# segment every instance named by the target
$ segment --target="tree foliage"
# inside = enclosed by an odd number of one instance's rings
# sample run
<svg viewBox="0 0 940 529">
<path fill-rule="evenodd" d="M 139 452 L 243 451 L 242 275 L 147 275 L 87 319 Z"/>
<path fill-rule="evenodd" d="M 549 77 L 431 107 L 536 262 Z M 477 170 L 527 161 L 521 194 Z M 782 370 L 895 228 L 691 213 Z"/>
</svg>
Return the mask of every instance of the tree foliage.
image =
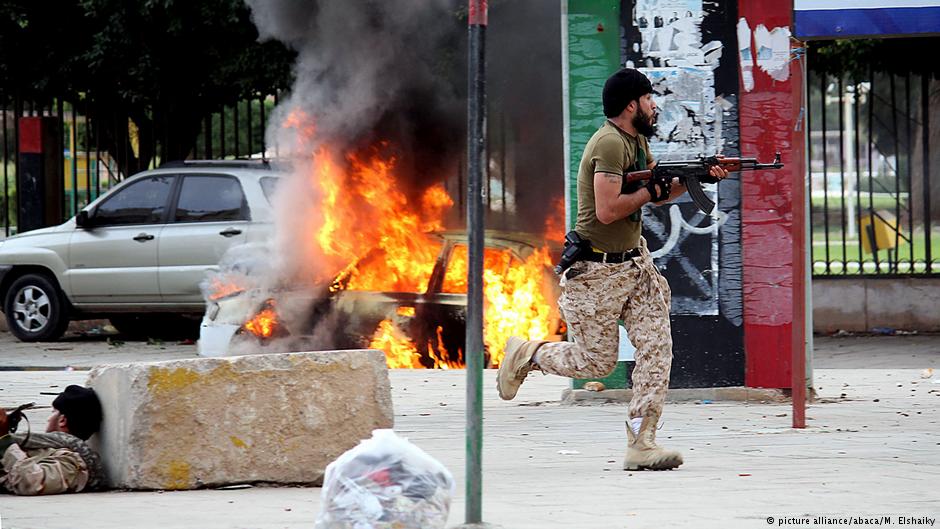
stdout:
<svg viewBox="0 0 940 529">
<path fill-rule="evenodd" d="M 146 167 L 154 154 L 149 147 L 155 138 L 160 140 L 165 159 L 186 158 L 199 131 L 201 119 L 208 113 L 240 100 L 289 88 L 294 53 L 276 41 L 258 42 L 258 34 L 243 0 L 144 0 L 129 2 L 122 0 L 8 0 L 0 4 L 0 93 L 12 94 L 27 99 L 43 101 L 65 97 L 82 108 L 86 101 L 104 144 L 113 154 L 128 153 L 127 165 L 133 171 Z M 128 141 L 122 128 L 129 117 L 139 130 L 140 148 L 137 155 L 120 143 Z"/>
<path fill-rule="evenodd" d="M 850 77 L 865 78 L 872 72 L 900 74 L 925 74 L 940 78 L 940 61 L 929 55 L 931 50 L 940 49 L 940 37 L 921 37 L 921 38 L 840 40 L 813 42 L 808 43 L 808 55 L 809 63 L 815 71 L 823 72 L 829 75 L 846 75 Z"/>
</svg>

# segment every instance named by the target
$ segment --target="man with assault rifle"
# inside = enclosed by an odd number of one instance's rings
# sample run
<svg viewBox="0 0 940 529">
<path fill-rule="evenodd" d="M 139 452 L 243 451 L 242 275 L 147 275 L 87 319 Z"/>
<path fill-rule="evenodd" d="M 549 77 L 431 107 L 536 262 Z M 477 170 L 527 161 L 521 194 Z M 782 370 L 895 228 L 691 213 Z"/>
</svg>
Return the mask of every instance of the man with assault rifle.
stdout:
<svg viewBox="0 0 940 529">
<path fill-rule="evenodd" d="M 636 69 L 625 68 L 609 77 L 601 94 L 606 121 L 587 143 L 580 163 L 577 183 L 578 211 L 575 229 L 566 236 L 566 249 L 556 270 L 561 276 L 562 294 L 558 302 L 568 327 L 569 342 L 548 342 L 510 337 L 497 377 L 498 394 L 505 400 L 513 399 L 528 373 L 534 370 L 573 378 L 600 378 L 608 375 L 617 365 L 619 340 L 618 320 L 623 320 L 636 351 L 632 382 L 633 391 L 626 428 L 628 442 L 623 467 L 628 470 L 662 470 L 676 468 L 684 462 L 681 453 L 658 446 L 655 437 L 669 382 L 672 358 L 669 285 L 654 264 L 642 235 L 641 208 L 646 204 L 662 205 L 689 191 L 694 204 L 709 213 L 715 205 L 702 191 L 701 183 L 718 183 L 732 171 L 783 167 L 778 158 L 773 164 L 757 164 L 755 160 L 712 157 L 688 162 L 655 162 L 646 139 L 656 133 L 657 108 L 649 79 Z"/>
</svg>

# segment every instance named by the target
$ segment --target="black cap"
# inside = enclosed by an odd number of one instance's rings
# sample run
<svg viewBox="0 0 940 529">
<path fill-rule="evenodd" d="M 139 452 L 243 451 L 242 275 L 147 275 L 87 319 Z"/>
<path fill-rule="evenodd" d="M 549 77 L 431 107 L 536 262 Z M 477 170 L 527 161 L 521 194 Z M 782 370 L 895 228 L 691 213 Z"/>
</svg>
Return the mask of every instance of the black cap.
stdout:
<svg viewBox="0 0 940 529">
<path fill-rule="evenodd" d="M 630 102 L 638 99 L 642 96 L 653 92 L 650 80 L 644 74 L 633 68 L 623 68 L 609 77 L 604 86 L 602 94 L 603 108 L 606 117 L 616 117 L 623 111 Z"/>
<path fill-rule="evenodd" d="M 98 431 L 102 418 L 102 411 L 100 402 L 94 390 L 76 385 L 69 385 L 65 390 L 55 398 L 52 404 L 67 420 L 67 426 L 70 433 L 82 439 L 86 440 Z"/>
</svg>

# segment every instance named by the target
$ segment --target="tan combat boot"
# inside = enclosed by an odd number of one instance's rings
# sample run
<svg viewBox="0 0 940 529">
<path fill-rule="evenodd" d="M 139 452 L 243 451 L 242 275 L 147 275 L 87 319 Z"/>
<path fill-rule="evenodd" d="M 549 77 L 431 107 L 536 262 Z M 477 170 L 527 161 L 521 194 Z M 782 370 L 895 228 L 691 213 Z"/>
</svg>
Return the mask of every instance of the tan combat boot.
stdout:
<svg viewBox="0 0 940 529">
<path fill-rule="evenodd" d="M 518 337 L 510 337 L 504 349 L 505 354 L 497 372 L 497 387 L 500 398 L 504 400 L 510 400 L 514 398 L 519 388 L 527 376 L 535 367 L 532 362 L 532 358 L 536 351 L 546 341 L 524 340 Z"/>
<path fill-rule="evenodd" d="M 629 420 L 626 424 L 628 439 L 628 446 L 625 457 L 624 464 L 624 470 L 668 470 L 680 466 L 683 462 L 683 458 L 679 452 L 662 448 L 655 444 L 655 435 L 659 417 L 657 413 L 644 417 L 637 435 L 635 436 Z"/>
</svg>

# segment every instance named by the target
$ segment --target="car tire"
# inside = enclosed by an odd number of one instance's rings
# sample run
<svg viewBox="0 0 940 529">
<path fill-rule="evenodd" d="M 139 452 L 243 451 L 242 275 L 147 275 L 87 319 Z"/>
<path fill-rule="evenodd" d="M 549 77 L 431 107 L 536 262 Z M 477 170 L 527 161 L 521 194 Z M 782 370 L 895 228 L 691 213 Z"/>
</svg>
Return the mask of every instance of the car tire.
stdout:
<svg viewBox="0 0 940 529">
<path fill-rule="evenodd" d="M 108 319 L 123 337 L 131 339 L 198 339 L 200 324 L 199 320 L 176 314 L 123 314 L 112 316 Z"/>
<path fill-rule="evenodd" d="M 9 331 L 18 339 L 25 342 L 54 341 L 61 337 L 67 329 L 69 322 L 67 303 L 64 295 L 53 280 L 43 274 L 27 274 L 14 280 L 7 291 L 3 306 Z"/>
</svg>

